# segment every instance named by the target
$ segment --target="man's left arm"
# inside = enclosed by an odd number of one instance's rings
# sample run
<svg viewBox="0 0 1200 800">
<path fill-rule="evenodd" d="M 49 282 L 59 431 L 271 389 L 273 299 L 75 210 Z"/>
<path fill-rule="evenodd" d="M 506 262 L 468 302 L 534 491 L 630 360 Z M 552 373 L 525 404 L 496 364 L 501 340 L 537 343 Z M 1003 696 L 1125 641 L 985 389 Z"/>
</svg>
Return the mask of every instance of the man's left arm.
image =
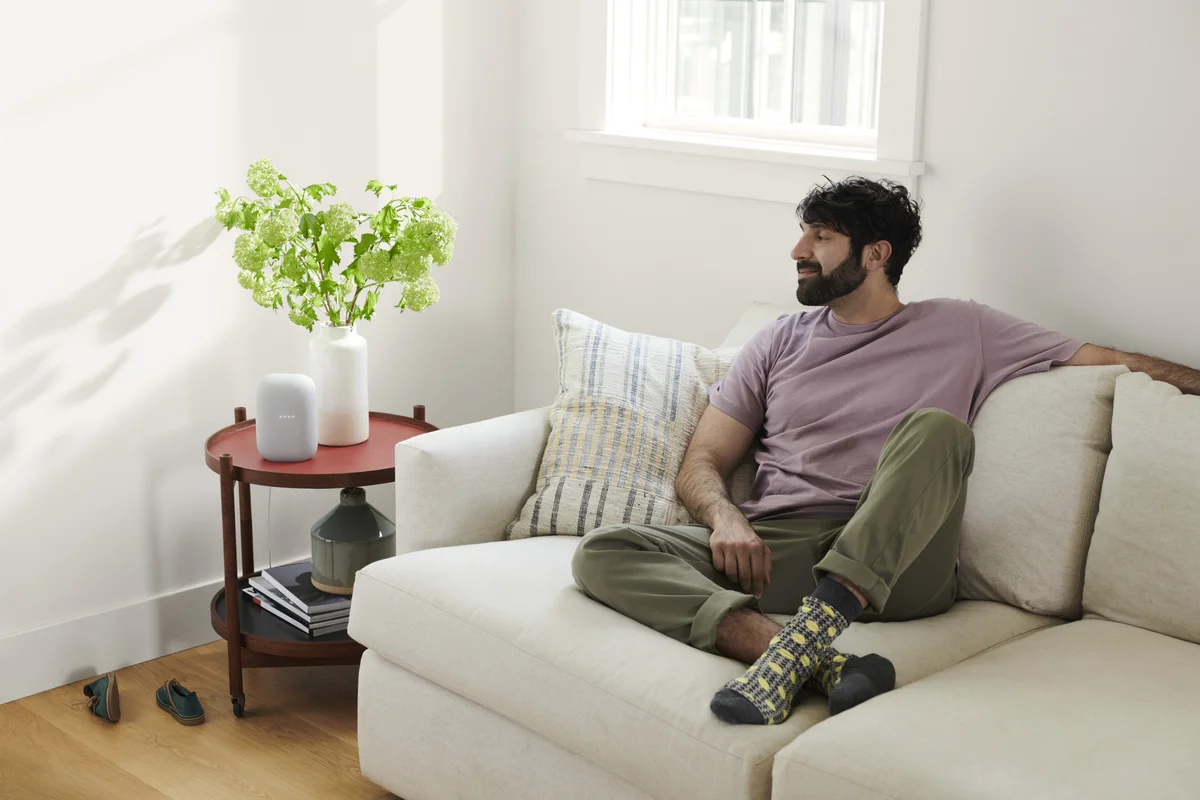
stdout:
<svg viewBox="0 0 1200 800">
<path fill-rule="evenodd" d="M 1064 363 L 1068 366 L 1124 365 L 1132 371 L 1143 372 L 1150 375 L 1153 379 L 1171 384 L 1187 394 L 1200 395 L 1200 371 L 1175 363 L 1139 354 L 1127 353 L 1091 344 L 1085 344 L 1074 356 Z"/>
</svg>

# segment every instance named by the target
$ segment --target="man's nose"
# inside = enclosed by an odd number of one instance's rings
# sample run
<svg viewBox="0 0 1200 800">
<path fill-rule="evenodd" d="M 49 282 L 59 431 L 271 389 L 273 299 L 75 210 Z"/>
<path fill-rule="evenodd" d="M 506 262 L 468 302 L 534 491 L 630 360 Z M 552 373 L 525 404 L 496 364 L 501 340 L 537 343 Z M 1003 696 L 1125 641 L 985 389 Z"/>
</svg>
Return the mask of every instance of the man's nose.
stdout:
<svg viewBox="0 0 1200 800">
<path fill-rule="evenodd" d="M 813 260 L 812 248 L 808 245 L 804 239 L 800 239 L 793 248 L 791 252 L 792 261 L 800 261 Z"/>
</svg>

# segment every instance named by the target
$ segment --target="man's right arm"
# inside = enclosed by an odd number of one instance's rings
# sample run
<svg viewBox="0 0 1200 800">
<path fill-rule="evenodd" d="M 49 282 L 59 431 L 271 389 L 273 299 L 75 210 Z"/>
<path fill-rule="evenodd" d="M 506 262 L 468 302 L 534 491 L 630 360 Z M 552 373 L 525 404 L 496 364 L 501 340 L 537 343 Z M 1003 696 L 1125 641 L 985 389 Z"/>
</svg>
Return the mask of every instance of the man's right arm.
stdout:
<svg viewBox="0 0 1200 800">
<path fill-rule="evenodd" d="M 718 522 L 732 513 L 741 514 L 730 499 L 726 482 L 753 442 L 754 433 L 734 418 L 710 405 L 703 414 L 686 451 L 676 482 L 676 492 L 693 518 L 705 526 L 716 529 Z"/>
<path fill-rule="evenodd" d="M 728 478 L 748 451 L 754 440 L 754 432 L 731 416 L 710 405 L 703 414 L 686 452 L 676 482 L 676 492 L 693 518 L 713 531 L 710 541 L 714 566 L 743 587 L 743 591 L 760 596 L 770 581 L 770 551 L 753 530 L 740 510 L 731 502 L 726 485 Z"/>
</svg>

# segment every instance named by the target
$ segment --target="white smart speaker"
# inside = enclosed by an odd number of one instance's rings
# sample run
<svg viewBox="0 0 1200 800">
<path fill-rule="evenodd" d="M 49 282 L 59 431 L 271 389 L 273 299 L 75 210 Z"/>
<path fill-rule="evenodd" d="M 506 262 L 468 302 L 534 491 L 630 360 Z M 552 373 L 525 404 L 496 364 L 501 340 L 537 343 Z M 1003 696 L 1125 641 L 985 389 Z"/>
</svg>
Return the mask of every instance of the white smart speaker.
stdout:
<svg viewBox="0 0 1200 800">
<path fill-rule="evenodd" d="M 315 455 L 318 446 L 316 389 L 314 381 L 308 375 L 277 373 L 264 376 L 258 384 L 257 396 L 256 438 L 259 454 L 266 460 L 280 462 L 295 462 L 306 461 Z"/>
</svg>

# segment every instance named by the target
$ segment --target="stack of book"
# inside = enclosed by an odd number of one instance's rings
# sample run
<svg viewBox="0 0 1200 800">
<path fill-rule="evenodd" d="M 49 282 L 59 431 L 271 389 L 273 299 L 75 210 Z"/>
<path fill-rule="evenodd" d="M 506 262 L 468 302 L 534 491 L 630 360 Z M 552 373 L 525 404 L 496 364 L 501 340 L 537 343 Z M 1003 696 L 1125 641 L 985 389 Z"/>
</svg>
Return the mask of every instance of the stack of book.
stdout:
<svg viewBox="0 0 1200 800">
<path fill-rule="evenodd" d="M 312 561 L 289 565 L 264 569 L 260 574 L 249 578 L 250 586 L 243 589 L 256 605 L 311 636 L 316 636 L 347 630 L 351 601 L 350 597 L 326 593 L 315 588 L 311 581 Z"/>
</svg>

